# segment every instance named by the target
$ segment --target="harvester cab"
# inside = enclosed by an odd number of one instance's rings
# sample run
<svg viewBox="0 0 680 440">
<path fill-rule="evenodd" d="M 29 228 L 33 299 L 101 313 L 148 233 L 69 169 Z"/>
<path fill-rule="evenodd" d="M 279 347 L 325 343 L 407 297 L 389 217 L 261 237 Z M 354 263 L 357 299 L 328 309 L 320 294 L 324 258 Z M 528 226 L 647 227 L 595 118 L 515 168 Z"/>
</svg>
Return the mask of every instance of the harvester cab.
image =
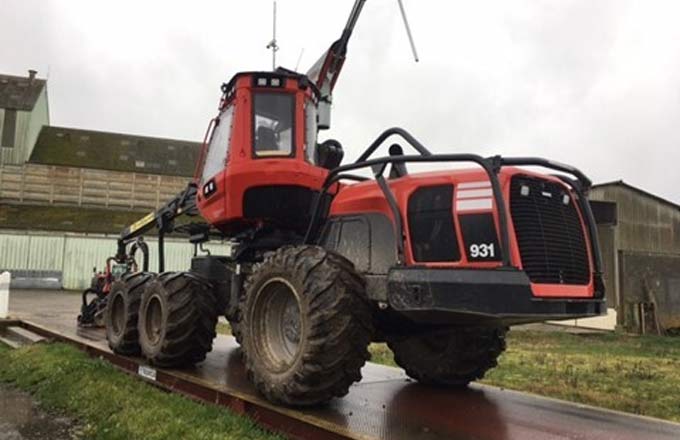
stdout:
<svg viewBox="0 0 680 440">
<path fill-rule="evenodd" d="M 277 227 L 299 232 L 304 231 L 309 223 L 309 213 L 313 198 L 321 189 L 329 170 L 338 167 L 343 157 L 343 149 L 338 141 L 332 139 L 317 145 L 317 131 L 330 128 L 332 93 L 346 57 L 348 43 L 366 0 L 357 0 L 341 35 L 304 75 L 280 67 L 271 72 L 245 72 L 236 74 L 228 83 L 223 84 L 218 116 L 211 121 L 196 169 L 195 180 L 199 186 L 197 205 L 203 217 L 223 233 L 232 234 L 251 228 L 270 224 Z"/>
<path fill-rule="evenodd" d="M 329 170 L 338 166 L 342 156 L 342 149 L 336 141 L 317 145 L 317 118 L 320 95 L 316 87 L 306 76 L 278 68 L 275 72 L 255 72 L 239 73 L 223 86 L 218 116 L 211 122 L 206 142 L 198 163 L 195 178 L 199 186 L 197 205 L 203 217 L 216 228 L 229 235 L 260 225 L 272 224 L 290 230 L 303 230 L 309 222 L 309 207 L 314 193 L 319 191 Z"/>
</svg>

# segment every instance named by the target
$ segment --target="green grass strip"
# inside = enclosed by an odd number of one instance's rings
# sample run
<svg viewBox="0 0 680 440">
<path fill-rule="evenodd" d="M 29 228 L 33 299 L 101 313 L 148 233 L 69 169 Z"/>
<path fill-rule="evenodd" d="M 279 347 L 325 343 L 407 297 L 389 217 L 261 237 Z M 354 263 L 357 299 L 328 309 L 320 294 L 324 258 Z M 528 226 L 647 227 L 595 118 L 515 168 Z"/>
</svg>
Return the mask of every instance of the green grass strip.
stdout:
<svg viewBox="0 0 680 440">
<path fill-rule="evenodd" d="M 508 334 L 506 351 L 499 359 L 497 367 L 489 371 L 481 382 L 500 387 L 632 413 L 680 422 L 680 337 L 636 336 L 609 333 L 577 335 L 560 332 L 526 331 L 513 331 Z M 386 344 L 372 344 L 369 348 L 373 362 L 395 366 L 393 355 Z"/>
<path fill-rule="evenodd" d="M 490 371 L 483 382 L 494 385 L 596 406 L 680 422 L 680 337 L 636 336 L 617 334 L 600 334 L 580 335 L 552 332 L 516 331 L 510 333 L 508 339 L 508 350 L 499 358 L 499 367 Z"/>
<path fill-rule="evenodd" d="M 43 404 L 50 408 L 60 410 L 82 423 L 85 438 L 113 440 L 118 439 L 272 439 L 279 438 L 259 428 L 249 419 L 231 413 L 224 409 L 199 403 L 175 394 L 167 393 L 119 371 L 106 362 L 90 358 L 75 348 L 64 344 L 55 343 L 34 345 L 11 351 L 0 343 L 0 381 L 9 382 L 22 389 L 30 392 Z"/>
</svg>

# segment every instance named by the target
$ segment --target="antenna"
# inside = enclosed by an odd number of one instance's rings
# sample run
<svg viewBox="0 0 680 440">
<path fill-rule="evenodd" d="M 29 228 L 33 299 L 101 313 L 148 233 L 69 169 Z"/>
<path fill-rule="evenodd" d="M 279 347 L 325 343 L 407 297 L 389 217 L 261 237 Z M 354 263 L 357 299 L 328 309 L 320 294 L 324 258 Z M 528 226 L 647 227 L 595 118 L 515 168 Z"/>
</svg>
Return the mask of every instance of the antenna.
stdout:
<svg viewBox="0 0 680 440">
<path fill-rule="evenodd" d="M 273 3 L 273 37 L 271 41 L 267 44 L 266 48 L 272 50 L 272 70 L 276 70 L 276 53 L 279 49 L 276 38 L 276 0 Z"/>
<path fill-rule="evenodd" d="M 296 66 L 294 70 L 297 71 L 298 71 L 299 65 L 301 61 L 302 57 L 304 53 L 304 48 L 302 48 L 297 61 Z"/>
<path fill-rule="evenodd" d="M 411 47 L 415 61 L 418 62 L 419 60 L 414 42 L 410 29 L 405 11 L 402 0 L 398 0 L 398 2 L 401 13 L 407 34 Z"/>
</svg>

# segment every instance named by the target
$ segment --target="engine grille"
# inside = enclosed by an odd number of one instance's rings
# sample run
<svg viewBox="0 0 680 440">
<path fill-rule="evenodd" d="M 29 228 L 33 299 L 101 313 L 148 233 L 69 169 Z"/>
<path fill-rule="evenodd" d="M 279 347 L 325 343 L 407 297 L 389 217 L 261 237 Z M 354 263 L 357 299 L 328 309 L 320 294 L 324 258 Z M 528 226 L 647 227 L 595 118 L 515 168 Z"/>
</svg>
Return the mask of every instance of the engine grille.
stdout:
<svg viewBox="0 0 680 440">
<path fill-rule="evenodd" d="M 571 196 L 560 184 L 522 175 L 511 178 L 510 208 L 523 267 L 532 282 L 537 283 L 583 285 L 588 284 L 590 276 L 586 242 L 578 213 Z"/>
</svg>

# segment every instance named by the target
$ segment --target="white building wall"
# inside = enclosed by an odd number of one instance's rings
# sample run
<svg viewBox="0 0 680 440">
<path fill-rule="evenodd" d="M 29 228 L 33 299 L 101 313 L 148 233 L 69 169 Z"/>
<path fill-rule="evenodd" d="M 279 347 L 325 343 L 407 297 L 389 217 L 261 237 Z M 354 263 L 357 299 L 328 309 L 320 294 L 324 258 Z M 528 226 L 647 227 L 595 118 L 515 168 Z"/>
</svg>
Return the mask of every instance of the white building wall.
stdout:
<svg viewBox="0 0 680 440">
<path fill-rule="evenodd" d="M 38 99 L 32 111 L 17 111 L 14 146 L 12 147 L 0 147 L 0 166 L 6 164 L 21 165 L 28 160 L 37 140 L 39 132 L 43 125 L 49 125 L 49 118 L 47 90 L 45 85 L 42 90 Z M 0 133 L 2 133 L 4 118 L 5 109 L 0 109 Z"/>
<path fill-rule="evenodd" d="M 0 270 L 43 270 L 60 271 L 63 275 L 63 288 L 79 290 L 87 288 L 90 284 L 93 268 L 103 270 L 106 259 L 116 253 L 116 236 L 89 236 L 73 234 L 48 234 L 0 231 Z M 193 246 L 185 240 L 166 239 L 165 254 L 165 267 L 166 271 L 188 270 L 193 253 Z M 150 271 L 157 271 L 157 240 L 148 238 L 150 257 Z M 229 250 L 229 244 L 209 243 L 204 246 L 216 255 L 227 254 Z"/>
<path fill-rule="evenodd" d="M 42 127 L 50 124 L 49 119 L 48 101 L 47 90 L 47 85 L 45 85 L 35 105 L 27 124 L 23 141 L 25 146 L 24 150 L 23 161 L 28 161 L 35 145 Z"/>
</svg>

